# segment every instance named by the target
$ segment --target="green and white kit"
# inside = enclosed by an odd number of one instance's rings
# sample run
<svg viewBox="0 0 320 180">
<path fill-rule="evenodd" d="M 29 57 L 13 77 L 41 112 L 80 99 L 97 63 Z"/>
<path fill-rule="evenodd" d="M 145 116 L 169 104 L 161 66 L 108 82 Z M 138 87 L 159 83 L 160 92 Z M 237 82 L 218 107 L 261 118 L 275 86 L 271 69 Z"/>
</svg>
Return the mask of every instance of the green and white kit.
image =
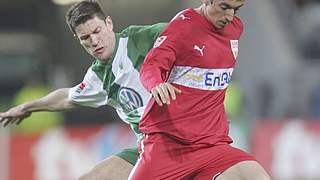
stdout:
<svg viewBox="0 0 320 180">
<path fill-rule="evenodd" d="M 138 128 L 139 123 L 145 107 L 149 101 L 151 95 L 142 85 L 139 78 L 139 71 L 146 55 L 153 45 L 159 35 L 165 27 L 166 23 L 159 23 L 148 26 L 130 26 L 120 33 L 116 33 L 116 50 L 113 55 L 111 60 L 109 60 L 107 64 L 103 64 L 97 59 L 88 70 L 82 83 L 70 89 L 68 97 L 70 100 L 82 106 L 95 107 L 99 107 L 105 105 L 109 105 L 115 108 L 121 119 L 130 125 L 139 140 L 143 137 Z"/>
</svg>

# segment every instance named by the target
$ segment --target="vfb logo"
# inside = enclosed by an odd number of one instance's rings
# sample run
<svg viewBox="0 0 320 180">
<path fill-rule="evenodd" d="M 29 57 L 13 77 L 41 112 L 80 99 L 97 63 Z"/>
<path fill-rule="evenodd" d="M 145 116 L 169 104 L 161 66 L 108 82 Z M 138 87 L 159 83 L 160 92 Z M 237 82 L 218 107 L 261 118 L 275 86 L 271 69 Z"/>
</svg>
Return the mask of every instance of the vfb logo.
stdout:
<svg viewBox="0 0 320 180">
<path fill-rule="evenodd" d="M 120 103 L 121 106 L 125 112 L 129 112 L 134 110 L 138 108 L 143 106 L 143 102 L 141 96 L 134 90 L 130 88 L 125 87 L 121 87 L 118 94 L 118 99 Z"/>
</svg>

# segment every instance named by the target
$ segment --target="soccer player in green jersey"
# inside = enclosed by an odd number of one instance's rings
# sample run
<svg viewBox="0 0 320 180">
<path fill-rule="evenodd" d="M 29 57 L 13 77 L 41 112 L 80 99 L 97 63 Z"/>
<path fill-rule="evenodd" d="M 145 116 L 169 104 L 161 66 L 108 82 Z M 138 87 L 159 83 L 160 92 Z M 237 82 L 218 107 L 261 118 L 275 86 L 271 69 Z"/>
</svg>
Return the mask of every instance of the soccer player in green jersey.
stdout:
<svg viewBox="0 0 320 180">
<path fill-rule="evenodd" d="M 79 42 L 89 54 L 93 56 L 95 60 L 87 72 L 82 83 L 72 88 L 64 88 L 53 91 L 46 96 L 36 100 L 24 103 L 0 114 L 0 121 L 5 127 L 9 124 L 18 124 L 33 112 L 42 111 L 58 111 L 72 109 L 82 106 L 97 107 L 109 104 L 116 109 L 119 116 L 123 120 L 129 124 L 139 139 L 141 139 L 141 135 L 138 128 L 138 125 L 145 106 L 151 96 L 148 91 L 144 89 L 139 79 L 139 69 L 147 53 L 152 47 L 158 36 L 166 24 L 162 23 L 149 26 L 130 26 L 120 33 L 114 33 L 112 20 L 110 16 L 107 17 L 97 2 L 92 0 L 85 0 L 74 5 L 69 9 L 66 16 L 66 20 L 72 32 Z M 137 149 L 127 149 L 104 160 L 79 179 L 101 179 L 105 180 L 112 179 L 127 179 L 132 168 L 136 161 L 138 154 Z"/>
</svg>

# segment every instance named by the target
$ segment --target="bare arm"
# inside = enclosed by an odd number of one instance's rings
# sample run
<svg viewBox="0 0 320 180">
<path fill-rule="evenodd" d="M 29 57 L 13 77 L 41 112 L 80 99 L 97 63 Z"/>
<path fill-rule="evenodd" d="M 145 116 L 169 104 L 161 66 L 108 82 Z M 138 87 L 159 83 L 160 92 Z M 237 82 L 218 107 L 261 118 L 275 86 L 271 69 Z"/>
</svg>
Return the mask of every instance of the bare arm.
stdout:
<svg viewBox="0 0 320 180">
<path fill-rule="evenodd" d="M 5 112 L 0 113 L 0 123 L 1 123 L 5 126 L 6 126 L 11 123 L 12 124 L 18 124 L 22 122 L 22 120 L 31 115 L 32 112 L 43 111 L 59 111 L 71 109 L 78 107 L 79 106 L 75 104 L 68 100 L 68 94 L 69 88 L 62 88 L 64 89 L 59 89 L 54 91 L 43 97 L 32 101 L 30 101 L 14 107 Z"/>
<path fill-rule="evenodd" d="M 77 105 L 68 100 L 68 94 L 69 88 L 65 88 L 61 89 L 58 89 L 39 99 L 22 104 L 20 105 L 24 106 L 25 110 L 29 112 L 44 111 L 59 111 L 71 109 L 72 109 L 78 106 Z"/>
</svg>

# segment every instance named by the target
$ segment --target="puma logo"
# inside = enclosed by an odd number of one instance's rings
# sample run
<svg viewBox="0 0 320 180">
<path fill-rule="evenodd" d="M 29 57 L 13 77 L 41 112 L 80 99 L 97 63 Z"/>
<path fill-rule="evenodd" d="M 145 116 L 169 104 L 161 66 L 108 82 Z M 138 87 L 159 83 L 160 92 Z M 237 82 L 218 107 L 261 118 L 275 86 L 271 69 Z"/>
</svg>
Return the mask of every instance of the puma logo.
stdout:
<svg viewBox="0 0 320 180">
<path fill-rule="evenodd" d="M 188 19 L 192 19 L 189 17 L 187 17 L 182 14 L 179 16 L 180 18 L 181 16 L 182 20 Z"/>
<path fill-rule="evenodd" d="M 202 48 L 198 47 L 200 46 L 194 45 L 194 49 L 200 52 L 201 56 L 205 55 L 203 53 L 203 49 L 204 51 L 205 46 L 202 46 Z"/>
</svg>

